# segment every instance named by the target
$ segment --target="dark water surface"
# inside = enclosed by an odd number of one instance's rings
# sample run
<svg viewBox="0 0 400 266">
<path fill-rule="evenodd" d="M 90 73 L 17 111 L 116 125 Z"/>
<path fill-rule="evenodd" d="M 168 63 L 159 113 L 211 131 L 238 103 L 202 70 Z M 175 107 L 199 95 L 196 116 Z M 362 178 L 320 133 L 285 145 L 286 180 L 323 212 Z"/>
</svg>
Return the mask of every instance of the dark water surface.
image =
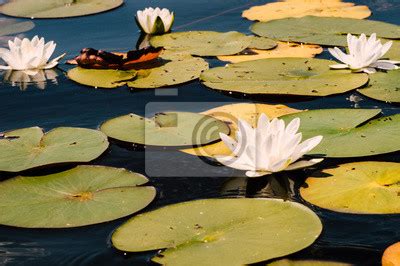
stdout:
<svg viewBox="0 0 400 266">
<path fill-rule="evenodd" d="M 23 91 L 4 82 L 0 86 L 0 131 L 39 125 L 47 130 L 60 126 L 72 126 L 94 128 L 107 119 L 132 112 L 141 115 L 145 115 L 146 105 L 152 103 L 152 110 L 161 112 L 164 108 L 191 111 L 201 111 L 224 103 L 256 101 L 267 103 L 281 103 L 298 109 L 337 108 L 353 108 L 355 104 L 347 100 L 352 93 L 327 98 L 291 100 L 285 99 L 252 99 L 231 95 L 225 95 L 205 88 L 197 81 L 176 87 L 175 96 L 162 96 L 162 91 L 156 90 L 131 91 L 124 87 L 113 90 L 97 90 L 79 85 L 67 79 L 61 72 L 56 84 L 50 82 L 43 91 L 32 85 Z M 92 47 L 100 49 L 125 51 L 134 48 L 139 33 L 134 21 L 135 10 L 150 6 L 166 7 L 176 12 L 175 30 L 215 30 L 220 31 L 237 30 L 248 34 L 251 22 L 241 19 L 241 11 L 252 5 L 261 4 L 266 1 L 226 0 L 207 1 L 167 0 L 157 1 L 125 0 L 126 4 L 120 8 L 110 12 L 88 17 L 54 20 L 35 20 L 36 27 L 24 35 L 31 37 L 37 34 L 58 43 L 55 55 L 67 52 L 70 59 L 84 47 Z M 129 218 L 125 218 L 113 222 L 80 228 L 56 230 L 30 230 L 0 226 L 0 264 L 15 265 L 148 265 L 155 252 L 124 254 L 113 249 L 110 243 L 110 236 L 114 229 Z M 157 189 L 158 197 L 145 211 L 169 204 L 193 199 L 245 195 L 243 173 L 223 167 L 212 166 L 204 167 L 204 163 L 194 156 L 172 151 L 148 151 L 129 149 L 113 144 L 107 153 L 93 163 L 125 168 L 147 175 Z M 377 265 L 385 247 L 400 240 L 400 215 L 370 216 L 340 214 L 314 208 L 324 223 L 324 232 L 313 246 L 290 257 L 298 258 L 331 259 L 363 265 Z M 367 0 L 354 2 L 368 4 L 374 13 L 372 19 L 400 24 L 400 0 Z M 381 108 L 386 115 L 399 113 L 400 107 L 364 98 L 358 106 L 364 108 Z M 372 158 L 371 160 L 383 160 L 399 162 L 398 154 Z M 328 160 L 324 166 L 333 166 L 350 160 Z M 304 177 L 300 171 L 295 178 L 299 186 Z M 212 66 L 224 65 L 216 59 L 209 59 Z M 61 64 L 60 69 L 67 70 L 68 66 Z M 166 105 L 158 104 L 160 102 L 173 102 Z M 1 180 L 10 176 L 0 175 Z M 296 195 L 296 200 L 301 201 Z"/>
</svg>

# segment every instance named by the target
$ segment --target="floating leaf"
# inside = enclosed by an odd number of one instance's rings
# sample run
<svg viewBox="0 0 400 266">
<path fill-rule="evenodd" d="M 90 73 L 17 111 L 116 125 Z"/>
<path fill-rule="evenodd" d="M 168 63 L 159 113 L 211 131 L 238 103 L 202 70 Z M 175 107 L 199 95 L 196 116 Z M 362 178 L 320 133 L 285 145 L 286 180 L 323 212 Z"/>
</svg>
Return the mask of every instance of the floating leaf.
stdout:
<svg viewBox="0 0 400 266">
<path fill-rule="evenodd" d="M 312 154 L 321 154 L 327 157 L 361 157 L 388 153 L 400 150 L 399 132 L 400 130 L 400 115 L 396 115 L 378 118 L 370 121 L 369 120 L 378 115 L 381 110 L 377 109 L 326 109 L 322 110 L 313 110 L 296 114 L 282 117 L 285 121 L 290 121 L 296 117 L 301 118 L 301 125 L 299 130 L 303 135 L 304 140 L 317 135 L 323 135 L 323 140 L 317 147 L 312 150 Z"/>
<path fill-rule="evenodd" d="M 312 15 L 312 16 L 327 17 L 338 17 L 360 19 L 366 18 L 370 16 L 371 12 L 367 6 L 357 6 L 353 3 L 341 2 L 342 1 L 300 0 L 291 0 L 279 2 L 269 3 L 259 6 L 254 6 L 243 12 L 242 17 L 252 20 L 256 20 L 264 22 L 291 17 L 295 17 L 297 18 Z"/>
<path fill-rule="evenodd" d="M 382 259 L 382 266 L 393 266 L 400 265 L 400 242 L 399 242 L 397 243 L 396 243 L 387 248 L 384 253 Z"/>
<path fill-rule="evenodd" d="M 234 91 L 249 94 L 266 94 L 289 95 L 321 96 L 343 93 L 360 87 L 368 82 L 368 75 L 359 73 L 353 73 L 349 70 L 331 70 L 329 66 L 335 63 L 329 60 L 317 59 L 285 58 L 273 58 L 232 64 L 225 67 L 217 67 L 204 72 L 201 76 L 201 80 L 210 88 L 225 91 Z"/>
<path fill-rule="evenodd" d="M 393 43 L 391 49 L 383 56 L 386 58 L 388 58 L 392 60 L 399 61 L 400 61 L 400 41 L 396 40 L 390 40 L 394 42 Z M 382 40 L 383 44 L 384 43 L 387 41 L 391 41 L 389 40 Z"/>
<path fill-rule="evenodd" d="M 171 205 L 154 211 L 139 215 L 130 220 L 115 231 L 112 237 L 113 246 L 124 251 L 135 252 L 168 248 L 151 259 L 155 262 L 165 265 L 241 265 L 253 263 L 287 255 L 298 251 L 312 244 L 321 233 L 322 227 L 320 220 L 314 213 L 304 206 L 294 202 L 270 199 L 241 199 L 210 199 L 193 201 Z"/>
<path fill-rule="evenodd" d="M 347 46 L 346 33 L 358 34 L 364 33 L 368 35 L 375 33 L 380 37 L 391 39 L 400 39 L 400 26 L 395 25 L 378 21 L 353 19 L 347 18 L 340 18 L 322 17 L 308 16 L 301 18 L 291 18 L 276 20 L 268 22 L 259 22 L 254 24 L 251 28 L 252 32 L 260 36 L 282 41 L 298 42 L 310 44 L 316 44 L 330 46 Z"/>
<path fill-rule="evenodd" d="M 400 71 L 389 71 L 386 73 L 379 72 L 370 76 L 369 86 L 365 88 L 359 89 L 358 88 L 358 92 L 368 97 L 378 100 L 387 102 L 400 103 Z"/>
<path fill-rule="evenodd" d="M 133 114 L 117 117 L 103 123 L 100 128 L 105 134 L 111 138 L 126 142 L 144 145 L 157 146 L 184 146 L 203 145 L 220 140 L 219 132 L 229 133 L 229 127 L 223 122 L 208 116 L 194 113 L 182 112 L 157 113 L 153 118 L 146 118 Z"/>
<path fill-rule="evenodd" d="M 28 31 L 34 28 L 34 23 L 30 21 L 20 22 L 16 20 L 12 19 L 1 19 L 0 22 L 0 36 L 13 35 L 19 33 L 27 32 Z"/>
<path fill-rule="evenodd" d="M 191 81 L 199 78 L 202 72 L 208 69 L 208 63 L 204 59 L 197 57 L 193 57 L 189 55 L 174 55 L 165 51 L 161 58 L 167 62 L 160 66 L 147 69 L 138 70 L 138 75 L 136 79 L 127 83 L 129 87 L 145 89 L 146 88 L 156 88 L 175 85 Z"/>
<path fill-rule="evenodd" d="M 247 48 L 263 50 L 268 50 L 277 47 L 278 43 L 271 39 L 263 37 L 253 36 L 249 36 L 250 40 L 251 38 L 251 42 L 250 44 Z"/>
<path fill-rule="evenodd" d="M 83 162 L 88 162 L 97 158 L 107 149 L 109 144 L 106 137 L 102 132 L 95 130 L 80 128 L 61 127 L 51 130 L 45 134 L 39 127 L 32 127 L 5 132 L 0 139 L 0 171 L 17 172 L 43 166 L 62 163 Z"/>
<path fill-rule="evenodd" d="M 295 57 L 299 58 L 310 58 L 314 56 L 323 52 L 323 48 L 317 45 L 301 45 L 296 43 L 278 42 L 278 46 L 274 49 L 268 50 L 248 49 L 247 53 L 242 53 L 237 55 L 227 56 L 218 56 L 218 59 L 224 61 L 228 61 L 233 63 L 237 63 L 247 61 L 251 61 L 260 59 L 277 58 Z"/>
<path fill-rule="evenodd" d="M 114 70 L 110 69 L 108 70 L 92 69 L 88 69 L 77 67 L 72 69 L 67 72 L 67 76 L 72 80 L 83 85 L 99 88 L 116 88 L 124 85 L 130 80 L 134 79 L 137 75 L 137 71 L 133 70 L 126 70 L 128 71 L 120 70 Z"/>
<path fill-rule="evenodd" d="M 123 169 L 100 166 L 79 166 L 70 170 L 45 176 L 29 177 L 21 176 L 4 181 L 0 183 L 0 224 L 12 226 L 31 228 L 62 228 L 84 226 L 114 220 L 134 213 L 146 207 L 154 198 L 156 193 L 154 187 L 147 186 L 138 187 L 148 181 L 144 176 Z"/>
<path fill-rule="evenodd" d="M 400 202 L 398 199 L 400 191 L 400 164 L 387 162 L 359 162 L 355 163 L 344 164 L 332 169 L 324 169 L 323 176 L 328 175 L 328 177 L 320 177 L 318 173 L 306 180 L 307 186 L 300 189 L 300 194 L 304 199 L 314 205 L 327 209 L 339 212 L 366 214 L 395 214 L 400 213 Z"/>
<path fill-rule="evenodd" d="M 4 4 L 0 8 L 1 12 L 6 15 L 18 17 L 37 18 L 60 18 L 81 16 L 94 14 L 107 11 L 118 7 L 123 4 L 123 0 L 13 0 Z"/>
<path fill-rule="evenodd" d="M 179 32 L 161 35 L 152 37 L 150 41 L 152 46 L 157 47 L 164 47 L 165 49 L 177 52 L 185 52 L 193 55 L 202 56 L 232 55 L 240 52 L 247 48 L 251 43 L 252 39 L 241 33 L 232 31 L 223 33 L 208 31 L 191 31 L 187 32 Z"/>
<path fill-rule="evenodd" d="M 264 113 L 271 119 L 284 115 L 300 112 L 300 110 L 293 109 L 283 105 L 270 105 L 264 104 L 242 103 L 230 104 L 217 107 L 203 112 L 202 114 L 211 116 L 224 122 L 230 126 L 230 136 L 236 136 L 238 118 L 244 120 L 254 127 L 257 125 L 258 117 Z M 213 157 L 216 155 L 231 155 L 231 152 L 227 146 L 221 141 L 219 142 L 196 148 L 186 149 L 181 151 L 190 154 L 200 156 Z"/>
<path fill-rule="evenodd" d="M 267 266 L 351 266 L 352 264 L 345 263 L 339 262 L 326 261 L 308 260 L 295 260 L 284 259 L 276 261 L 275 261 L 271 263 L 267 264 Z"/>
</svg>

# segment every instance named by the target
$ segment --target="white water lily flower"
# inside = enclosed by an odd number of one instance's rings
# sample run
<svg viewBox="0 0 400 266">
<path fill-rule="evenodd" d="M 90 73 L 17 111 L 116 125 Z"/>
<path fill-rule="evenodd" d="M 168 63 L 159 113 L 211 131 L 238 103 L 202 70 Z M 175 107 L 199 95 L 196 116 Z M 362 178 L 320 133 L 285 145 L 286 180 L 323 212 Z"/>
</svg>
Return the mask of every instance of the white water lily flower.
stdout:
<svg viewBox="0 0 400 266">
<path fill-rule="evenodd" d="M 0 48 L 0 56 L 7 64 L 7 66 L 0 65 L 0 69 L 7 70 L 29 70 L 50 69 L 56 66 L 60 60 L 65 54 L 62 55 L 48 62 L 53 53 L 57 45 L 52 41 L 45 43 L 45 39 L 36 36 L 31 40 L 26 38 L 22 39 L 16 38 L 12 41 L 8 41 L 9 49 L 4 48 Z"/>
<path fill-rule="evenodd" d="M 392 45 L 393 41 L 386 42 L 383 46 L 379 39 L 376 39 L 376 34 L 374 33 L 368 39 L 364 33 L 358 38 L 350 34 L 347 35 L 347 39 L 349 54 L 346 54 L 337 47 L 328 49 L 329 51 L 335 58 L 344 63 L 330 66 L 332 69 L 344 69 L 349 68 L 354 71 L 363 72 L 370 74 L 375 73 L 376 69 L 389 70 L 397 69 L 399 67 L 395 65 L 400 63 L 399 61 L 383 60 L 378 60 L 381 58 L 388 52 Z"/>
<path fill-rule="evenodd" d="M 300 118 L 293 119 L 286 127 L 283 120 L 276 118 L 270 121 L 266 115 L 262 114 L 259 119 L 257 127 L 253 128 L 245 121 L 239 119 L 238 126 L 238 130 L 236 136 L 236 141 L 225 134 L 220 133 L 221 140 L 229 147 L 233 154 L 232 156 L 216 156 L 217 160 L 224 165 L 241 170 L 245 170 L 248 177 L 256 177 L 286 170 L 295 170 L 313 165 L 322 161 L 324 159 L 299 160 L 302 156 L 310 151 L 321 142 L 323 136 L 317 136 L 300 143 L 302 139 L 302 134 L 297 132 L 300 125 Z"/>
<path fill-rule="evenodd" d="M 170 31 L 171 28 L 174 21 L 174 13 L 165 8 L 161 9 L 157 7 L 157 8 L 153 9 L 152 7 L 137 11 L 136 21 L 138 25 L 142 31 L 148 34 L 162 34 Z"/>
</svg>

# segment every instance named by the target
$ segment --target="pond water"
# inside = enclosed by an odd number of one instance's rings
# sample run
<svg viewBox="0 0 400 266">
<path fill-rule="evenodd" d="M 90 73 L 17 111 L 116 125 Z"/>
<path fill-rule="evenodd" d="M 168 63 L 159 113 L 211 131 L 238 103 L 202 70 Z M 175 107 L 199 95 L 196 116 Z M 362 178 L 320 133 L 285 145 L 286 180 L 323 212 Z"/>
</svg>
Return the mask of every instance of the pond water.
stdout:
<svg viewBox="0 0 400 266">
<path fill-rule="evenodd" d="M 197 81 L 168 89 L 168 94 L 161 90 L 132 91 L 124 87 L 113 90 L 98 90 L 79 85 L 67 79 L 62 73 L 70 67 L 61 64 L 57 82 L 48 82 L 44 90 L 31 85 L 24 90 L 3 81 L 0 86 L 0 131 L 39 125 L 47 130 L 60 126 L 69 126 L 97 128 L 102 121 L 131 112 L 141 115 L 152 112 L 172 109 L 199 112 L 225 103 L 245 102 L 281 103 L 297 109 L 344 108 L 381 108 L 385 115 L 399 113 L 400 107 L 368 99 L 360 95 L 363 100 L 356 106 L 347 99 L 352 93 L 318 99 L 250 98 L 220 93 L 206 88 Z M 113 11 L 92 16 L 68 19 L 46 20 L 34 20 L 36 27 L 24 35 L 31 37 L 37 34 L 58 43 L 55 55 L 66 51 L 68 59 L 73 58 L 84 47 L 93 47 L 98 49 L 124 51 L 134 48 L 139 35 L 134 19 L 136 10 L 151 6 L 166 7 L 176 12 L 175 30 L 209 30 L 224 31 L 235 30 L 250 34 L 249 27 L 252 23 L 241 18 L 241 12 L 250 6 L 264 3 L 266 1 L 230 0 L 199 0 L 195 1 L 175 0 L 125 0 L 125 5 Z M 155 252 L 124 254 L 114 249 L 110 242 L 110 236 L 114 229 L 129 218 L 124 218 L 109 223 L 73 229 L 51 230 L 31 230 L 0 226 L 0 264 L 15 265 L 150 265 Z M 91 164 L 121 167 L 147 175 L 158 192 L 157 198 L 145 211 L 169 204 L 195 199 L 245 195 L 243 173 L 224 167 L 211 166 L 205 167 L 203 162 L 193 156 L 170 150 L 146 152 L 142 149 L 131 149 L 113 144 L 107 153 Z M 374 216 L 339 214 L 311 207 L 321 218 L 324 224 L 323 234 L 312 246 L 289 257 L 298 258 L 331 259 L 363 265 L 375 265 L 379 263 L 383 250 L 391 244 L 400 240 L 400 215 Z M 400 24 L 400 0 L 368 0 L 355 2 L 368 5 L 374 13 L 371 19 Z M 371 158 L 371 159 L 399 162 L 399 154 Z M 323 166 L 334 165 L 351 160 L 327 160 Z M 215 59 L 208 59 L 212 67 L 226 64 Z M 294 178 L 299 185 L 305 177 L 300 175 Z M 7 179 L 9 175 L 1 174 L 0 179 Z M 268 194 L 262 191 L 255 195 L 264 196 Z M 302 200 L 295 194 L 295 200 Z M 320 57 L 328 57 L 325 52 Z M 39 175 L 44 172 L 35 172 Z"/>
</svg>

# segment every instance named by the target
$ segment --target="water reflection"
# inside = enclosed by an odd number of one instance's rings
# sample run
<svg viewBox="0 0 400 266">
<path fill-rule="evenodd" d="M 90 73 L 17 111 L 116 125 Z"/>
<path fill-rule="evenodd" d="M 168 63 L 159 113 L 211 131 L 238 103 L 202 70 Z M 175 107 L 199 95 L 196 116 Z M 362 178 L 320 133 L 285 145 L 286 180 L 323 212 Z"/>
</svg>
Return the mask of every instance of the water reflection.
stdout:
<svg viewBox="0 0 400 266">
<path fill-rule="evenodd" d="M 14 87 L 19 87 L 20 91 L 25 91 L 28 87 L 28 86 L 32 85 L 36 87 L 41 90 L 44 90 L 49 82 L 53 84 L 58 84 L 57 78 L 59 74 L 58 70 L 50 69 L 48 70 L 35 70 L 15 71 L 11 70 L 3 71 L 2 75 L 3 79 L 3 82 L 9 84 Z"/>
</svg>

